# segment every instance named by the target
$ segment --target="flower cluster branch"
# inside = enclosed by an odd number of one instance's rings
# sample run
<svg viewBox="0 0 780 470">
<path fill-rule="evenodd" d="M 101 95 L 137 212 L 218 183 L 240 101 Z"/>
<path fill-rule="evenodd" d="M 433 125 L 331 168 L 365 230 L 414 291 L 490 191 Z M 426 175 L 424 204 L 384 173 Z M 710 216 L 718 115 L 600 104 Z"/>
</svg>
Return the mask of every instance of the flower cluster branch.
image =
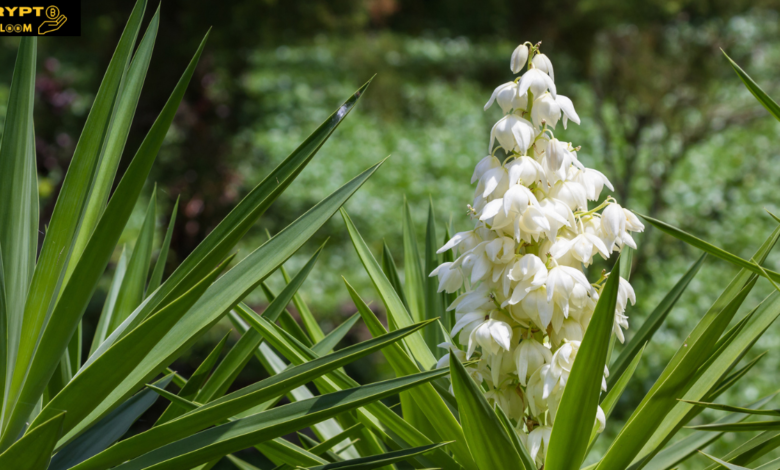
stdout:
<svg viewBox="0 0 780 470">
<path fill-rule="evenodd" d="M 485 106 L 485 111 L 496 103 L 505 114 L 492 128 L 487 155 L 476 166 L 472 179 L 477 189 L 468 210 L 475 229 L 458 233 L 438 251 L 456 250 L 456 261 L 441 264 L 430 275 L 439 277 L 439 291 L 462 292 L 447 309 L 455 311 L 455 324 L 451 332 L 453 341 L 439 345 L 449 351 L 438 364 L 445 367 L 453 354 L 459 361 L 478 360 L 467 368 L 476 381 L 488 385 L 487 398 L 512 418 L 532 457 L 542 466 L 559 401 L 608 273 L 601 273 L 592 283 L 585 274 L 596 255 L 606 259 L 626 246 L 637 248 L 631 233 L 645 230 L 642 223 L 611 196 L 591 209 L 588 203 L 599 201 L 604 187 L 615 190 L 602 172 L 584 166 L 577 158 L 578 146 L 557 139 L 554 133 L 559 121 L 565 129 L 569 121 L 581 123 L 570 98 L 557 93 L 552 62 L 536 45 L 527 42 L 515 48 L 509 65 L 514 74 L 526 71 L 516 79 L 497 87 Z M 636 302 L 634 289 L 621 277 L 613 331 L 619 341 L 624 342 L 624 330 L 628 328 L 627 304 Z M 604 429 L 605 417 L 600 407 L 596 416 L 600 431 Z"/>
</svg>

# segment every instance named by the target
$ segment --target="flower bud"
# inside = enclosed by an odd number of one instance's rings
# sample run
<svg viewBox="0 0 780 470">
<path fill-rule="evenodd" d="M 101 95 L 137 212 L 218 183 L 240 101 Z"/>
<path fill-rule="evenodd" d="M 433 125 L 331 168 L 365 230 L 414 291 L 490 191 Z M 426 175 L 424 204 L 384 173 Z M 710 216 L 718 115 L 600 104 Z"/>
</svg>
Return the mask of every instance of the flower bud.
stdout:
<svg viewBox="0 0 780 470">
<path fill-rule="evenodd" d="M 549 140 L 545 152 L 547 159 L 547 166 L 551 172 L 556 172 L 564 166 L 568 166 L 572 160 L 571 153 L 568 149 L 568 143 L 562 142 L 554 138 Z"/>
<path fill-rule="evenodd" d="M 524 44 L 520 44 L 514 51 L 511 57 L 510 67 L 512 72 L 516 74 L 526 65 L 529 53 L 529 48 Z"/>
</svg>

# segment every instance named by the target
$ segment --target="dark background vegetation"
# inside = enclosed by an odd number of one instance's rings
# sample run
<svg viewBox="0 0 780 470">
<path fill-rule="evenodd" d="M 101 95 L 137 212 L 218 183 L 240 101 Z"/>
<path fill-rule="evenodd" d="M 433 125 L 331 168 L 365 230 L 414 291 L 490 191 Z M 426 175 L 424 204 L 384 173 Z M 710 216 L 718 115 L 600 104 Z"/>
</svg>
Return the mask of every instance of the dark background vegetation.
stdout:
<svg viewBox="0 0 780 470">
<path fill-rule="evenodd" d="M 436 208 L 440 235 L 446 223 L 459 230 L 469 225 L 464 211 L 473 191 L 468 183 L 473 166 L 485 153 L 490 126 L 498 117 L 497 110 L 481 111 L 493 87 L 510 79 L 509 56 L 517 43 L 543 41 L 542 49 L 554 62 L 558 91 L 572 98 L 584 123 L 563 134 L 582 148 L 580 159 L 607 174 L 622 205 L 667 221 L 748 258 L 774 225 L 763 209 L 778 209 L 778 126 L 745 91 L 719 51 L 725 50 L 772 94 L 779 96 L 778 1 L 600 0 L 528 2 L 496 0 L 225 0 L 218 2 L 167 0 L 162 6 L 161 29 L 124 160 L 125 165 L 156 116 L 203 35 L 212 27 L 208 46 L 150 179 L 158 184 L 162 231 L 176 197 L 182 198 L 167 271 L 175 267 L 240 199 L 361 84 L 377 74 L 365 98 L 286 194 L 268 212 L 240 248 L 243 256 L 315 203 L 352 176 L 387 155 L 393 155 L 347 207 L 367 240 L 378 250 L 383 237 L 401 260 L 401 210 L 404 194 L 414 211 L 418 229 L 423 229 L 429 197 Z M 36 120 L 36 142 L 44 223 L 51 209 L 90 105 L 132 6 L 130 1 L 84 0 L 81 38 L 40 38 Z M 354 311 L 339 278 L 346 275 L 368 299 L 374 297 L 337 217 L 288 266 L 294 272 L 324 238 L 331 237 L 316 272 L 304 287 L 304 296 L 327 331 Z M 630 411 L 688 332 L 735 271 L 729 265 L 710 259 L 652 344 L 632 388 L 622 400 Z M 629 314 L 635 329 L 699 253 L 651 229 L 640 238 L 632 276 L 639 300 Z M 744 386 L 725 397 L 738 405 L 774 391 L 780 335 L 770 331 L 755 351 L 771 350 Z M 5 103 L 17 43 L 12 38 L 0 39 L 0 107 Z M 187 376 L 229 326 L 220 325 L 175 367 Z M 349 370 L 361 380 L 380 379 L 383 369 L 365 361 Z M 248 365 L 236 387 L 263 375 L 259 362 Z M 145 205 L 141 205 L 124 238 L 132 245 Z M 88 336 L 101 305 L 99 294 L 84 324 Z M 627 414 L 617 411 L 607 432 L 615 432 Z M 252 303 L 262 308 L 264 297 L 252 295 Z M 350 342 L 368 334 L 358 328 Z M 158 5 L 151 3 L 146 14 L 149 18 Z"/>
</svg>

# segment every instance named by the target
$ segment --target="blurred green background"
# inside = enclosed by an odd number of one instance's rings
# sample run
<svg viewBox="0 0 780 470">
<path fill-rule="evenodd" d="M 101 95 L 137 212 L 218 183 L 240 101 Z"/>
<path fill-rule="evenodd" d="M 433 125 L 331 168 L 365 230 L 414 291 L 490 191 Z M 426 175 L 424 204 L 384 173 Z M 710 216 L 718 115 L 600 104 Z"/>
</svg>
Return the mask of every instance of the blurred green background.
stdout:
<svg viewBox="0 0 780 470">
<path fill-rule="evenodd" d="M 780 15 L 780 1 L 702 0 L 602 0 L 527 2 L 496 0 L 224 0 L 220 2 L 167 1 L 163 5 L 158 41 L 125 156 L 125 165 L 157 114 L 204 33 L 212 26 L 209 44 L 149 181 L 158 183 L 162 231 L 177 197 L 182 198 L 168 266 L 169 273 L 240 199 L 359 86 L 376 74 L 366 96 L 310 165 L 243 242 L 238 256 L 243 256 L 333 190 L 366 167 L 391 154 L 390 159 L 346 207 L 377 255 L 384 238 L 400 262 L 402 258 L 401 215 L 404 196 L 414 212 L 421 243 L 429 199 L 434 203 L 440 236 L 448 223 L 456 230 L 469 228 L 465 208 L 472 198 L 471 171 L 487 150 L 489 129 L 499 116 L 497 109 L 481 110 L 494 87 L 511 79 L 508 56 L 520 41 L 539 42 L 554 64 L 559 92 L 572 98 L 583 125 L 571 125 L 563 137 L 581 146 L 580 160 L 604 172 L 613 182 L 617 199 L 625 206 L 669 222 L 747 259 L 776 225 L 763 210 L 780 211 L 780 153 L 777 149 L 779 126 L 745 90 L 719 50 L 724 49 L 771 94 L 780 97 Z M 124 0 L 84 0 L 81 38 L 40 38 L 36 112 L 36 139 L 43 226 L 63 178 L 92 99 L 133 3 Z M 606 430 L 613 435 L 655 378 L 685 336 L 736 271 L 722 261 L 708 260 L 648 349 L 636 378 Z M 367 299 L 375 296 L 337 216 L 287 266 L 295 272 L 318 244 L 330 238 L 320 262 L 302 292 L 327 331 L 355 311 L 340 280 L 343 274 Z M 635 329 L 700 253 L 650 228 L 639 240 L 632 277 L 639 302 L 628 311 Z M 739 388 L 729 392 L 723 400 L 740 405 L 775 391 L 780 360 L 780 331 L 775 326 L 758 344 L 754 352 L 770 351 Z M 0 106 L 5 106 L 17 41 L 0 38 Z M 386 371 L 376 356 L 349 370 L 360 380 L 378 380 Z M 185 376 L 201 361 L 214 342 L 204 341 L 175 365 Z M 105 295 L 99 291 L 84 322 L 88 339 Z M 250 363 L 235 387 L 257 379 L 262 372 L 258 363 Z M 126 240 L 132 240 L 142 221 L 143 203 L 127 228 Z M 761 283 L 747 305 L 755 305 L 772 287 Z M 220 324 L 206 339 L 216 341 L 230 326 Z M 357 326 L 350 342 L 366 338 L 369 333 Z M 258 292 L 249 302 L 261 308 L 265 299 Z M 780 268 L 780 256 L 773 255 L 767 266 Z M 700 468 L 704 461 L 695 457 L 687 468 Z M 274 277 L 269 283 L 278 289 L 282 279 Z"/>
</svg>

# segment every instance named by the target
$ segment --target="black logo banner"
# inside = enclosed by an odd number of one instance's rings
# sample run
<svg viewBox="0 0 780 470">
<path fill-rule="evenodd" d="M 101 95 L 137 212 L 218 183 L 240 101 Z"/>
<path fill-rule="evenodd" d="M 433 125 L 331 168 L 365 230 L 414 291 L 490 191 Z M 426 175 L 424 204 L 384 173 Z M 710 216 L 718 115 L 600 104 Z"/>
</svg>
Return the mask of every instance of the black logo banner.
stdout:
<svg viewBox="0 0 780 470">
<path fill-rule="evenodd" d="M 42 2 L 34 0 L 0 0 L 0 36 L 81 36 L 81 5 L 79 0 L 46 0 Z"/>
</svg>

